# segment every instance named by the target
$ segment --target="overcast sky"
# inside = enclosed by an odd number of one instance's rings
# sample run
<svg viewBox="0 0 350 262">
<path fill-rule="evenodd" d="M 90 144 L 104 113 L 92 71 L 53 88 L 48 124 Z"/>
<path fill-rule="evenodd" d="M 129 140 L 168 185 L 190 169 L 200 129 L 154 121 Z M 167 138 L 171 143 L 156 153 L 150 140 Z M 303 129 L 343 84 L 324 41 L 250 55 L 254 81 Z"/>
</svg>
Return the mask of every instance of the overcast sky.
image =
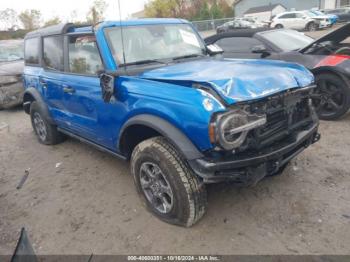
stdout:
<svg viewBox="0 0 350 262">
<path fill-rule="evenodd" d="M 15 10 L 19 13 L 26 9 L 37 9 L 41 11 L 43 19 L 47 20 L 55 16 L 59 16 L 63 21 L 71 20 L 72 12 L 76 11 L 77 16 L 77 20 L 84 20 L 87 12 L 93 1 L 94 0 L 45 0 L 0 0 L 0 10 L 11 8 Z M 121 2 L 122 17 L 125 18 L 129 16 L 132 13 L 142 10 L 145 2 L 148 2 L 148 0 L 120 0 Z M 114 20 L 119 18 L 118 5 L 118 0 L 105 0 L 108 5 L 106 13 L 106 19 L 114 19 Z"/>
</svg>

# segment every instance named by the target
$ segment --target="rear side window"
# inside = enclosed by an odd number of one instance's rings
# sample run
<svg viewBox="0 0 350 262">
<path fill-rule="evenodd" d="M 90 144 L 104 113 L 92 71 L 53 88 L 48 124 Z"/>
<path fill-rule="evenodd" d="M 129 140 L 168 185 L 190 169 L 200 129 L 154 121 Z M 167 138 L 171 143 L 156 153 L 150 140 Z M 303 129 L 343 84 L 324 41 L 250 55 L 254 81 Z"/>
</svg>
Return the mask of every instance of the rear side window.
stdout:
<svg viewBox="0 0 350 262">
<path fill-rule="evenodd" d="M 296 14 L 294 13 L 288 13 L 290 14 L 286 14 L 279 17 L 279 19 L 285 19 L 296 18 Z"/>
<path fill-rule="evenodd" d="M 216 44 L 217 44 L 226 52 L 240 53 L 241 52 L 251 52 L 252 47 L 259 45 L 262 45 L 262 43 L 256 39 L 247 37 L 229 37 L 227 38 L 223 38 L 217 41 Z"/>
<path fill-rule="evenodd" d="M 99 71 L 103 70 L 103 66 L 97 45 L 96 41 L 95 36 L 91 35 L 86 35 L 82 36 L 70 36 L 69 39 L 68 51 L 69 67 L 69 72 L 79 74 L 93 75 L 97 75 Z"/>
<path fill-rule="evenodd" d="M 25 41 L 25 48 L 24 46 L 25 52 L 25 62 L 26 64 L 37 65 L 39 64 L 39 50 L 40 38 L 36 37 L 37 38 L 33 38 L 27 39 Z"/>
<path fill-rule="evenodd" d="M 50 37 L 45 37 L 43 40 L 43 48 L 44 62 L 45 68 L 52 70 L 63 71 L 63 37 L 61 36 L 48 36 Z"/>
</svg>

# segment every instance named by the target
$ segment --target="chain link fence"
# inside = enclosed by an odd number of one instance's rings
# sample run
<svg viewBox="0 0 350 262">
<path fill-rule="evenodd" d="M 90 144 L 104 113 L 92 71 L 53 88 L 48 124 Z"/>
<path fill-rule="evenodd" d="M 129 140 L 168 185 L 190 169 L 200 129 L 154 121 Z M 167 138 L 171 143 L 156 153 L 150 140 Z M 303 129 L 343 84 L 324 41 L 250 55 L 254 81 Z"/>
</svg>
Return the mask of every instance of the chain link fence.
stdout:
<svg viewBox="0 0 350 262">
<path fill-rule="evenodd" d="M 229 21 L 231 21 L 235 18 L 225 18 L 223 19 L 216 19 L 208 20 L 196 21 L 192 21 L 192 23 L 199 32 L 210 31 L 214 30 L 219 26 Z"/>
</svg>

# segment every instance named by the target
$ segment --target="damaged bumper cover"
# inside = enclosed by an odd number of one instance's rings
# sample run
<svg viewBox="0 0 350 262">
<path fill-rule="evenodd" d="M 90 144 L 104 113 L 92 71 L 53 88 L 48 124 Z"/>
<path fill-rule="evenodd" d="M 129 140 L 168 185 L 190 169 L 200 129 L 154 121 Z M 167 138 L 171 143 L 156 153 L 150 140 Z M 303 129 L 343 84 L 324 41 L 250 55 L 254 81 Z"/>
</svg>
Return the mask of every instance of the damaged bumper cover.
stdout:
<svg viewBox="0 0 350 262">
<path fill-rule="evenodd" d="M 227 181 L 237 182 L 246 185 L 253 185 L 266 176 L 277 173 L 293 158 L 299 154 L 310 145 L 316 142 L 320 139 L 320 135 L 318 132 L 318 123 L 314 123 L 310 128 L 299 132 L 292 143 L 284 143 L 284 144 L 269 148 L 256 155 L 241 156 L 222 159 L 214 159 L 202 158 L 193 160 L 189 162 L 190 165 L 196 174 L 203 178 L 205 183 L 213 183 Z"/>
<path fill-rule="evenodd" d="M 4 108 L 8 108 L 21 104 L 23 100 L 23 96 L 24 92 L 23 83 L 20 81 L 18 82 L 6 84 L 1 84 L 0 87 L 0 109 Z"/>
</svg>

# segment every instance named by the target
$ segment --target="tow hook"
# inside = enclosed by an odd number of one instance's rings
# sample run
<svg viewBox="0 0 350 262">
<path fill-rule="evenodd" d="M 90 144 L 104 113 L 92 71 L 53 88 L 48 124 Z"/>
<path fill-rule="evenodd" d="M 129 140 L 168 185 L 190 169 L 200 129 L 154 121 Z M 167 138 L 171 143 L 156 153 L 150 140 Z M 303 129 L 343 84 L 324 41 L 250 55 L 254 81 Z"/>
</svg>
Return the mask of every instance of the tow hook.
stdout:
<svg viewBox="0 0 350 262">
<path fill-rule="evenodd" d="M 320 140 L 321 136 L 319 133 L 316 133 L 313 138 L 312 143 L 312 144 L 318 142 Z"/>
</svg>

